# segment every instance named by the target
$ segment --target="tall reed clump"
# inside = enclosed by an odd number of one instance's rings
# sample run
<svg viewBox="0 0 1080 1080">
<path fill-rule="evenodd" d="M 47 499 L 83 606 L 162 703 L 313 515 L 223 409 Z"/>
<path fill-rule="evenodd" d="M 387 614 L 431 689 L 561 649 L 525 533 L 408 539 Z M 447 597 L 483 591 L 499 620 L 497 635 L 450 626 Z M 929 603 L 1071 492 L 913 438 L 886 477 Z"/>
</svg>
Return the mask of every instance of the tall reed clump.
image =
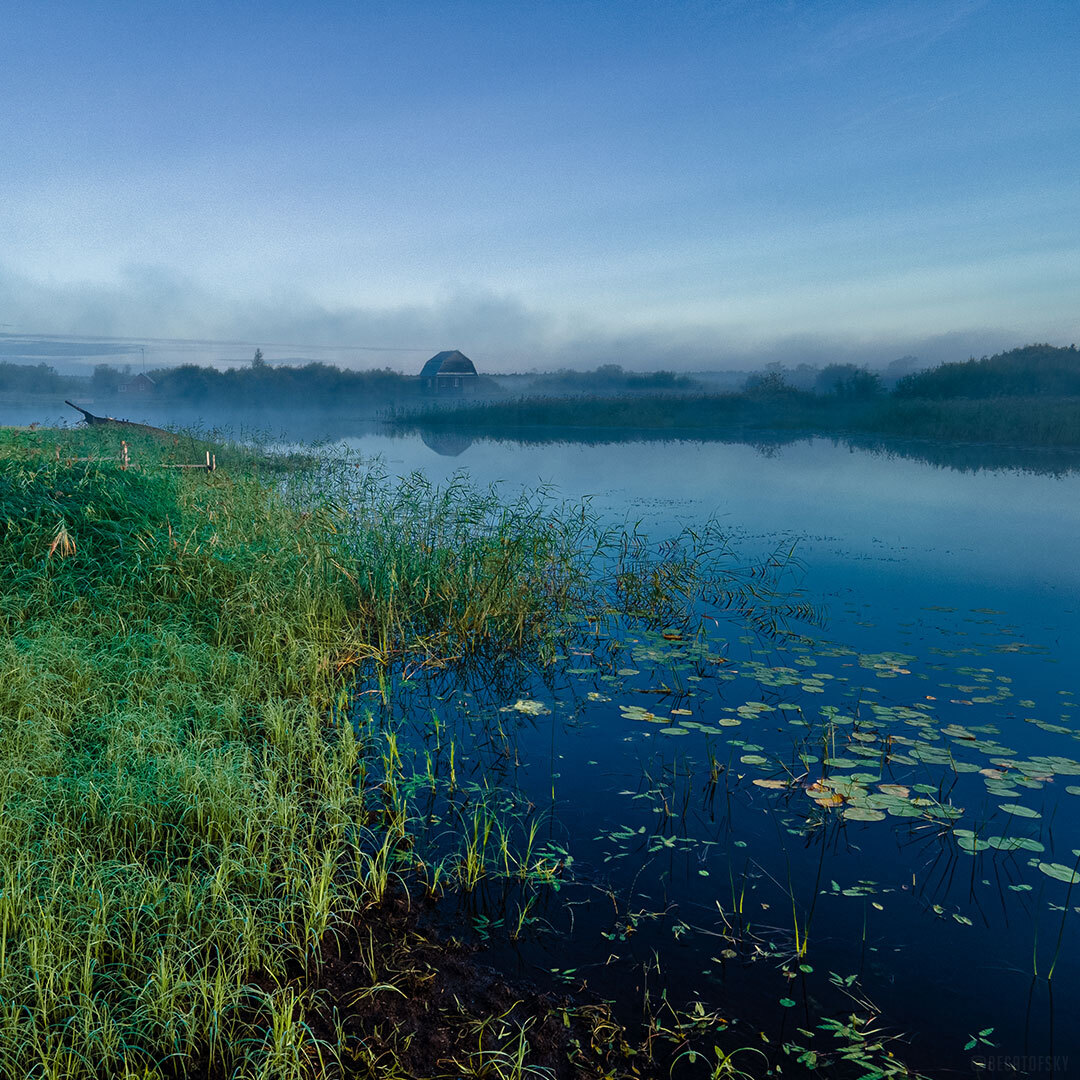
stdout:
<svg viewBox="0 0 1080 1080">
<path fill-rule="evenodd" d="M 382 897 L 404 825 L 371 791 L 369 734 L 347 720 L 349 674 L 361 660 L 409 653 L 436 659 L 490 645 L 538 646 L 586 595 L 586 523 L 550 513 L 543 502 L 508 505 L 458 486 L 436 493 L 417 478 L 397 488 L 346 463 L 277 459 L 217 446 L 218 472 L 160 469 L 168 459 L 200 460 L 187 443 L 127 435 L 136 468 L 123 470 L 115 457 L 121 432 L 0 431 L 0 827 L 0 1076 L 54 1077 L 213 1075 L 275 1077 L 301 1075 L 335 1049 L 312 1046 L 292 991 L 266 989 L 275 973 L 317 960 L 320 941 Z M 392 1067 L 370 1062 L 373 1077 Z"/>
</svg>

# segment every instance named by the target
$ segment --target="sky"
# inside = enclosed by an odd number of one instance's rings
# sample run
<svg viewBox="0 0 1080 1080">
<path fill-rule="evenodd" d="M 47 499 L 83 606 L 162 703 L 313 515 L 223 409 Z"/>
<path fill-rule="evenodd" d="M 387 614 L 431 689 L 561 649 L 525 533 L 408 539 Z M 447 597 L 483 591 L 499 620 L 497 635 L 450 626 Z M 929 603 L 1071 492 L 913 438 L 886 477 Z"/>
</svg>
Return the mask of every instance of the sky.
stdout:
<svg viewBox="0 0 1080 1080">
<path fill-rule="evenodd" d="M 1041 341 L 1080 341 L 1080 5 L 1074 0 L 631 0 L 249 3 L 3 0 L 0 28 L 0 331 L 347 346 L 354 365 L 406 367 L 442 348 L 459 348 L 490 372 L 618 362 L 631 369 L 742 368 L 761 361 L 883 363 L 909 353 L 934 363 Z"/>
</svg>

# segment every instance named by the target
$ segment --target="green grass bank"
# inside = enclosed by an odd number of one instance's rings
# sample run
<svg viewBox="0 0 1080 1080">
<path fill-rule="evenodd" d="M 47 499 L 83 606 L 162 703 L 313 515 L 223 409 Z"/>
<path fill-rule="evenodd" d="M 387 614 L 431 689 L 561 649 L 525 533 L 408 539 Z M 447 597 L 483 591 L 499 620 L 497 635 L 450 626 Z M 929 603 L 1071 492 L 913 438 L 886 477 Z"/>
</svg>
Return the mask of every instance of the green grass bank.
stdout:
<svg viewBox="0 0 1080 1080">
<path fill-rule="evenodd" d="M 517 1024 L 483 1015 L 504 1009 L 495 994 L 471 1007 L 465 992 L 432 997 L 447 975 L 436 951 L 404 912 L 404 880 L 418 897 L 432 878 L 409 852 L 408 820 L 392 740 L 361 722 L 352 693 L 358 671 L 406 657 L 421 665 L 490 648 L 549 649 L 562 621 L 587 602 L 587 523 L 532 500 L 509 505 L 459 486 L 436 492 L 418 478 L 393 485 L 346 459 L 336 463 L 122 431 L 0 429 L 0 890 L 0 1076 L 54 1078 L 116 1077 L 525 1076 L 542 1028 L 542 1004 L 511 996 L 509 1005 L 530 1012 Z M 217 453 L 218 471 L 165 467 L 203 460 L 207 448 Z M 129 441 L 130 469 L 119 463 L 121 437 Z"/>
</svg>

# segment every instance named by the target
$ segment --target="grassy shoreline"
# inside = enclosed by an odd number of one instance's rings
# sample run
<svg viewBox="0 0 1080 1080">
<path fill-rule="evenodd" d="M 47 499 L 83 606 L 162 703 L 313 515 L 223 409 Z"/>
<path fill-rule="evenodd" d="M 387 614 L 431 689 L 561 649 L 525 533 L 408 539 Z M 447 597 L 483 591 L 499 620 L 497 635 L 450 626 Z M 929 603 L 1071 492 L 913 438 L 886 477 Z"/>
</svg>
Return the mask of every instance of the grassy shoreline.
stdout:
<svg viewBox="0 0 1080 1080">
<path fill-rule="evenodd" d="M 973 442 L 1053 448 L 1080 448 L 1080 397 L 1003 397 L 980 399 L 932 399 L 881 397 L 859 402 L 795 391 L 772 394 L 639 395 L 631 397 L 524 398 L 514 402 L 468 405 L 450 409 L 398 412 L 387 421 L 405 431 L 453 431 L 488 437 L 535 436 L 540 432 L 575 429 L 698 438 L 747 436 L 766 431 L 792 431 L 825 435 L 856 434 L 955 442 Z"/>
<path fill-rule="evenodd" d="M 482 884 L 519 897 L 521 928 L 534 898 L 555 891 L 568 861 L 535 843 L 537 819 L 499 813 L 462 783 L 459 815 L 439 824 L 439 853 L 427 853 L 418 828 L 424 801 L 456 790 L 453 741 L 417 772 L 398 733 L 363 702 L 393 698 L 395 681 L 430 666 L 454 681 L 471 658 L 487 679 L 507 665 L 539 667 L 586 634 L 594 646 L 609 618 L 689 633 L 705 604 L 767 634 L 787 617 L 813 618 L 814 612 L 774 585 L 784 560 L 772 556 L 743 583 L 716 559 L 725 552 L 709 528 L 691 535 L 696 546 L 660 545 L 655 559 L 637 534 L 601 535 L 582 506 L 562 510 L 540 497 L 508 503 L 457 482 L 437 490 L 418 475 L 394 483 L 350 457 L 287 455 L 121 429 L 7 429 L 0 430 L 0 742 L 7 762 L 0 806 L 0 1074 L 55 1080 L 98 1078 L 482 1078 L 660 1077 L 676 1066 L 710 1075 L 742 1075 L 766 1056 L 722 1015 L 644 994 L 639 1022 L 605 1002 L 509 982 L 475 962 L 438 898 L 464 899 Z M 167 468 L 201 460 L 209 448 L 219 470 Z M 118 459 L 122 436 L 129 445 L 131 469 Z M 911 1075 L 891 1061 L 886 1075 Z"/>
<path fill-rule="evenodd" d="M 567 1040 L 596 1061 L 596 1017 L 545 1028 L 544 1001 L 504 991 L 473 1001 L 445 972 L 461 961 L 433 946 L 407 899 L 435 886 L 410 854 L 407 810 L 397 789 L 393 742 L 361 717 L 350 689 L 365 662 L 409 655 L 420 664 L 491 647 L 543 651 L 562 615 L 582 602 L 581 527 L 536 504 L 508 506 L 459 488 L 435 493 L 417 479 L 398 487 L 305 458 L 273 458 L 216 445 L 217 473 L 160 466 L 196 460 L 205 448 L 195 440 L 127 436 L 134 468 L 120 468 L 120 431 L 0 430 L 0 730 L 6 762 L 0 820 L 0 1073 L 41 1077 L 525 1075 L 528 1061 L 567 1063 Z M 520 1017 L 495 1026 L 483 1007 Z M 389 1007 L 401 996 L 415 1003 L 411 1016 Z"/>
</svg>

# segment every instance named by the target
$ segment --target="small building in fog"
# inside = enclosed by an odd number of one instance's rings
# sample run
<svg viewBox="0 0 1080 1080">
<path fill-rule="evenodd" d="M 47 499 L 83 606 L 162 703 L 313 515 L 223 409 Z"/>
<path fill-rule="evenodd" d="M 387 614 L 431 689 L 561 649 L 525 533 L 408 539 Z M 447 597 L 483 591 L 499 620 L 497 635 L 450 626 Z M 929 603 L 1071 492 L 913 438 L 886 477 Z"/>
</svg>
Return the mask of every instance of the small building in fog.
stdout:
<svg viewBox="0 0 1080 1080">
<path fill-rule="evenodd" d="M 478 374 L 472 361 L 457 349 L 438 353 L 425 363 L 419 376 L 424 392 L 437 394 L 450 393 L 462 393 L 478 380 Z"/>
<path fill-rule="evenodd" d="M 156 391 L 156 384 L 152 378 L 144 373 L 140 373 L 133 377 L 119 383 L 117 387 L 118 392 L 127 394 L 142 395 L 151 394 Z"/>
</svg>

